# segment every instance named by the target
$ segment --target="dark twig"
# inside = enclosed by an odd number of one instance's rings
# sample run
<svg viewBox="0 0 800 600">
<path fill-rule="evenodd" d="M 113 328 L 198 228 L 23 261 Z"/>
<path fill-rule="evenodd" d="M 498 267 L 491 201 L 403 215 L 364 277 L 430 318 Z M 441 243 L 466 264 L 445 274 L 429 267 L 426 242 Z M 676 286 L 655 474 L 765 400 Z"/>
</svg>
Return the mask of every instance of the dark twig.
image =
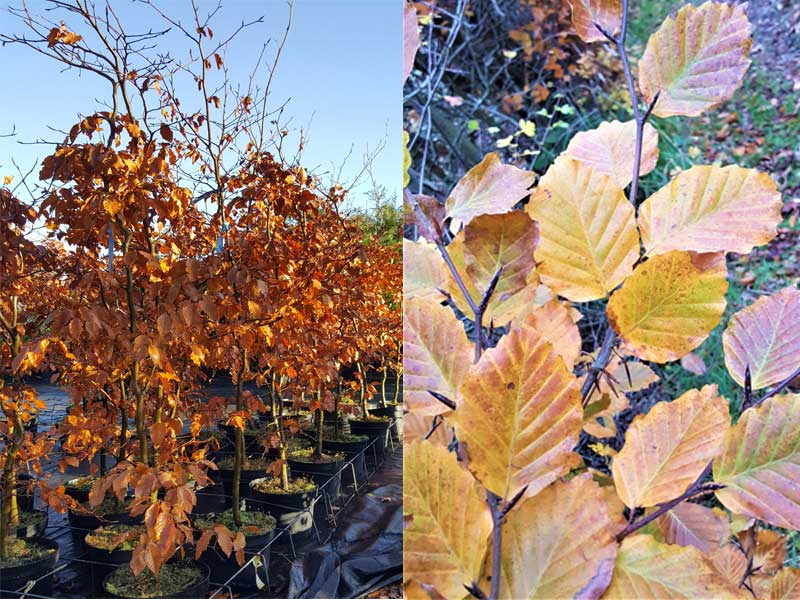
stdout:
<svg viewBox="0 0 800 600">
<path fill-rule="evenodd" d="M 428 393 L 432 395 L 435 399 L 442 403 L 446 406 L 451 410 L 456 410 L 456 404 L 451 400 L 445 396 L 432 390 L 428 390 Z"/>
<path fill-rule="evenodd" d="M 617 543 L 626 537 L 659 517 L 687 499 L 719 489 L 725 486 L 712 483 L 703 485 L 703 480 L 711 473 L 712 465 L 710 461 L 707 466 L 696 480 L 689 486 L 685 492 L 676 498 L 660 505 L 658 509 L 646 516 L 638 520 L 631 523 L 622 530 L 616 537 Z"/>
<path fill-rule="evenodd" d="M 504 518 L 514 507 L 524 495 L 528 488 L 528 485 L 526 485 L 508 502 L 503 505 L 501 511 L 501 517 Z"/>
<path fill-rule="evenodd" d="M 469 586 L 463 585 L 470 595 L 479 600 L 488 600 L 486 595 L 480 588 L 477 583 L 473 581 Z"/>
<path fill-rule="evenodd" d="M 785 388 L 795 379 L 800 376 L 800 366 L 794 372 L 785 379 L 779 383 L 771 390 L 754 403 L 752 407 L 756 407 L 763 403 L 766 400 L 774 396 L 780 392 Z"/>
<path fill-rule="evenodd" d="M 493 522 L 492 569 L 490 593 L 487 600 L 497 600 L 499 596 L 501 573 L 502 539 L 502 527 L 504 515 L 501 509 L 501 498 L 487 490 L 486 495 L 486 500 L 490 510 Z"/>
<path fill-rule="evenodd" d="M 752 390 L 751 373 L 750 368 L 748 363 L 745 370 L 744 393 L 744 398 L 742 406 L 742 412 L 748 408 L 752 405 Z"/>
</svg>

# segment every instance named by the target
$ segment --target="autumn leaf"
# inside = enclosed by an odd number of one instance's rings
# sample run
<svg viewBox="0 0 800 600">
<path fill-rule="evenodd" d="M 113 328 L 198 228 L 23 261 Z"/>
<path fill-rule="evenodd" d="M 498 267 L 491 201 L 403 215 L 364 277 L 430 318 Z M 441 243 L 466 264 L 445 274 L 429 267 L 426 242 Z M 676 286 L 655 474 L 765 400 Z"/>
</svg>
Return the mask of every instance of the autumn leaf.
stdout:
<svg viewBox="0 0 800 600">
<path fill-rule="evenodd" d="M 703 505 L 691 502 L 684 502 L 674 507 L 658 518 L 657 522 L 665 543 L 686 546 L 691 545 L 708 554 L 726 543 L 731 535 L 730 527 L 727 516 Z"/>
<path fill-rule="evenodd" d="M 171 128 L 166 123 L 162 123 L 159 128 L 160 136 L 167 142 L 171 142 L 173 139 L 173 134 Z"/>
<path fill-rule="evenodd" d="M 736 588 L 728 584 L 698 549 L 691 546 L 670 545 L 658 542 L 652 536 L 639 534 L 625 538 L 620 546 L 614 571 L 610 586 L 603 597 L 609 599 L 653 598 L 666 599 L 713 598 L 718 599 L 739 597 Z"/>
<path fill-rule="evenodd" d="M 615 35 L 619 32 L 622 22 L 623 10 L 621 0 L 570 0 L 569 3 L 572 10 L 572 22 L 576 32 L 583 41 L 588 43 L 607 40 L 605 36 L 595 24 L 599 24 L 603 29 L 611 35 Z"/>
<path fill-rule="evenodd" d="M 442 301 L 444 297 L 440 290 L 446 289 L 446 282 L 449 276 L 449 272 L 436 246 L 423 240 L 415 242 L 403 239 L 403 299 L 407 300 L 413 297 L 425 298 L 436 301 Z"/>
<path fill-rule="evenodd" d="M 797 369 L 800 355 L 800 330 L 797 325 L 800 321 L 800 291 L 792 285 L 769 296 L 763 296 L 751 305 L 739 311 L 732 316 L 722 337 L 726 367 L 731 376 L 740 386 L 744 386 L 746 367 L 750 368 L 752 390 L 757 390 L 779 382 L 788 377 Z"/>
<path fill-rule="evenodd" d="M 407 409 L 417 414 L 431 416 L 448 412 L 447 407 L 432 396 L 429 390 L 439 393 L 451 399 L 455 399 L 458 387 L 471 362 L 473 351 L 466 336 L 463 325 L 450 308 L 428 300 L 417 298 L 411 298 L 404 301 L 403 344 L 404 398 Z"/>
<path fill-rule="evenodd" d="M 403 417 L 403 444 L 409 444 L 415 441 L 422 441 L 430 434 L 427 438 L 427 443 L 437 444 L 447 447 L 451 442 L 453 438 L 453 432 L 452 428 L 448 426 L 446 422 L 441 422 L 431 434 L 434 416 L 426 416 L 411 412 L 406 412 Z"/>
<path fill-rule="evenodd" d="M 620 122 L 614 121 L 601 123 L 598 128 L 577 133 L 570 141 L 565 154 L 595 170 L 610 176 L 619 189 L 625 189 L 632 181 L 635 151 L 636 127 L 635 121 Z M 644 128 L 643 143 L 639 175 L 644 176 L 655 168 L 659 156 L 658 145 L 658 134 L 652 125 L 646 123 Z"/>
<path fill-rule="evenodd" d="M 710 563 L 715 570 L 721 575 L 723 580 L 729 585 L 738 587 L 747 569 L 748 559 L 742 550 L 731 542 L 713 550 L 707 554 Z"/>
<path fill-rule="evenodd" d="M 495 348 L 487 350 L 478 362 L 470 367 L 459 390 L 457 408 L 450 419 L 461 442 L 465 444 L 470 458 L 469 468 L 485 487 L 499 496 L 509 498 L 527 485 L 527 495 L 533 495 L 567 472 L 577 457 L 572 451 L 577 441 L 581 426 L 581 399 L 577 381 L 550 344 L 532 327 L 517 327 L 504 336 Z"/>
<path fill-rule="evenodd" d="M 456 184 L 446 202 L 446 216 L 451 218 L 451 230 L 456 232 L 475 217 L 486 214 L 496 214 L 508 212 L 516 203 L 525 198 L 534 182 L 534 174 L 510 165 L 501 164 L 497 153 L 489 153 Z"/>
<path fill-rule="evenodd" d="M 672 181 L 649 197 L 639 208 L 639 221 L 643 244 L 649 256 L 663 254 L 672 250 L 689 250 L 697 252 L 733 252 L 747 254 L 756 246 L 763 245 L 775 237 L 778 225 L 781 221 L 781 196 L 771 178 L 764 173 L 731 165 L 726 167 L 708 166 L 696 166 L 680 173 Z"/>
<path fill-rule="evenodd" d="M 714 481 L 726 487 L 714 492 L 722 504 L 734 513 L 757 518 L 776 526 L 796 530 L 800 529 L 800 487 L 796 483 L 800 478 L 800 394 L 773 396 L 758 406 L 744 411 L 739 420 L 726 435 L 723 452 L 715 462 L 713 470 Z"/>
<path fill-rule="evenodd" d="M 730 421 L 727 400 L 717 394 L 717 385 L 708 385 L 700 390 L 690 390 L 671 403 L 658 403 L 645 415 L 636 416 L 626 433 L 624 446 L 612 462 L 612 472 L 618 495 L 628 507 L 651 507 L 681 495 L 699 476 L 711 460 L 720 453 Z"/>
<path fill-rule="evenodd" d="M 548 170 L 532 195 L 526 210 L 539 225 L 541 239 L 535 254 L 541 281 L 557 293 L 577 303 L 605 297 L 630 274 L 638 255 L 639 248 L 633 209 L 622 191 L 609 176 L 582 164 L 568 156 L 560 156 Z"/>
<path fill-rule="evenodd" d="M 423 442 L 404 445 L 404 485 L 403 512 L 414 517 L 403 533 L 403 580 L 432 586 L 445 598 L 461 598 L 466 596 L 465 582 L 478 581 L 493 523 L 485 499 L 474 479 L 458 462 L 456 456 L 444 447 Z"/>
<path fill-rule="evenodd" d="M 639 85 L 648 104 L 659 92 L 659 97 L 653 112 L 656 116 L 665 117 L 676 115 L 695 116 L 717 106 L 731 97 L 742 81 L 750 62 L 747 56 L 752 42 L 750 37 L 751 27 L 742 6 L 707 1 L 699 7 L 689 4 L 680 9 L 674 17 L 670 16 L 649 39 L 644 53 L 639 63 Z"/>
<path fill-rule="evenodd" d="M 420 44 L 416 10 L 411 2 L 404 0 L 403 19 L 403 66 L 402 81 L 404 85 L 412 70 L 415 57 Z"/>
<path fill-rule="evenodd" d="M 679 359 L 701 344 L 720 320 L 724 311 L 727 287 L 725 258 L 723 254 L 697 254 L 677 251 L 651 258 L 639 265 L 620 290 L 613 294 L 608 304 L 607 313 L 610 324 L 639 358 L 660 363 Z"/>
<path fill-rule="evenodd" d="M 557 299 L 553 299 L 540 306 L 532 307 L 529 313 L 520 320 L 521 325 L 533 327 L 548 341 L 562 358 L 565 364 L 569 368 L 573 367 L 581 352 L 582 341 L 577 325 L 573 322 L 573 318 L 568 307 Z"/>
<path fill-rule="evenodd" d="M 536 497 L 524 499 L 510 514 L 503 527 L 500 598 L 572 598 L 588 583 L 606 560 L 613 564 L 617 548 L 612 532 L 612 518 L 600 487 L 594 482 L 588 473 L 567 481 L 559 481 L 541 491 Z"/>
<path fill-rule="evenodd" d="M 779 571 L 772 580 L 770 591 L 770 600 L 791 600 L 800 597 L 800 569 L 786 566 Z"/>
<path fill-rule="evenodd" d="M 702 358 L 694 352 L 690 352 L 681 359 L 680 364 L 686 370 L 696 375 L 703 375 L 707 373 L 707 368 Z"/>
</svg>

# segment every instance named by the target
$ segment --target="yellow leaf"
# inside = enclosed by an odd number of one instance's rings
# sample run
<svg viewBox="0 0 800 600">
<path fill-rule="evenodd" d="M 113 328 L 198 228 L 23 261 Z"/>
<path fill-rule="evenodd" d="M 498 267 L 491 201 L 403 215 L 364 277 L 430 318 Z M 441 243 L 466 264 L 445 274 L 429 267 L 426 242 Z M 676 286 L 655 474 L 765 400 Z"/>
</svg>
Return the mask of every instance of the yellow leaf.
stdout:
<svg viewBox="0 0 800 600">
<path fill-rule="evenodd" d="M 556 299 L 553 299 L 540 306 L 534 306 L 526 316 L 521 320 L 522 324 L 531 326 L 539 332 L 546 340 L 552 344 L 554 349 L 562 358 L 567 368 L 572 368 L 580 355 L 582 341 L 578 328 L 573 321 L 568 306 Z"/>
<path fill-rule="evenodd" d="M 407 445 L 415 441 L 422 441 L 431 432 L 434 416 L 429 416 L 421 415 L 411 412 L 406 412 L 403 417 L 403 443 Z M 427 439 L 427 443 L 437 444 L 446 447 L 450 444 L 453 438 L 453 430 L 445 422 L 441 422 Z"/>
<path fill-rule="evenodd" d="M 639 221 L 643 244 L 649 256 L 663 254 L 672 250 L 683 250 L 699 252 L 714 252 L 723 251 L 747 254 L 756 246 L 764 245 L 773 238 L 782 219 L 781 212 L 782 200 L 775 184 L 767 174 L 735 166 L 695 166 L 677 175 L 672 181 L 649 197 L 639 208 Z"/>
<path fill-rule="evenodd" d="M 14 177 L 15 176 L 9 175 L 7 175 L 3 177 L 3 185 L 8 185 L 13 181 Z"/>
<path fill-rule="evenodd" d="M 504 336 L 495 348 L 485 351 L 478 363 L 471 366 L 460 388 L 456 409 L 450 419 L 461 442 L 465 442 L 470 459 L 469 468 L 487 489 L 502 497 L 510 498 L 527 484 L 527 495 L 533 495 L 566 473 L 576 462 L 577 456 L 572 451 L 578 439 L 582 421 L 580 392 L 575 378 L 549 343 L 532 327 L 517 327 Z"/>
<path fill-rule="evenodd" d="M 572 22 L 576 32 L 583 41 L 588 42 L 605 41 L 606 37 L 594 23 L 599 23 L 610 35 L 616 35 L 620 29 L 622 20 L 623 9 L 621 0 L 570 0 L 569 3 L 572 9 Z"/>
<path fill-rule="evenodd" d="M 800 569 L 786 566 L 777 573 L 772 580 L 771 584 L 769 600 L 796 600 L 800 595 Z"/>
<path fill-rule="evenodd" d="M 622 191 L 610 177 L 578 162 L 567 156 L 560 156 L 543 176 L 526 209 L 533 219 L 539 223 L 541 240 L 535 254 L 542 282 L 558 294 L 576 302 L 588 301 L 605 297 L 629 275 L 638 256 L 639 246 L 633 208 Z"/>
<path fill-rule="evenodd" d="M 507 212 L 518 202 L 528 195 L 528 189 L 534 182 L 534 174 L 510 165 L 501 164 L 497 153 L 489 153 L 457 183 L 446 202 L 447 216 L 452 218 L 452 229 L 457 232 L 462 226 L 477 216 L 484 214 L 495 214 Z"/>
<path fill-rule="evenodd" d="M 646 101 L 651 102 L 656 93 L 661 92 L 653 113 L 661 118 L 675 115 L 696 116 L 730 98 L 741 83 L 751 60 L 746 57 L 751 45 L 749 21 L 742 6 L 715 2 L 706 2 L 698 8 L 689 4 L 680 9 L 674 17 L 670 16 L 650 38 L 639 64 L 639 84 Z"/>
<path fill-rule="evenodd" d="M 712 567 L 719 573 L 727 584 L 738 587 L 739 583 L 746 572 L 748 560 L 746 556 L 739 547 L 729 542 L 728 544 L 714 550 L 707 554 Z"/>
<path fill-rule="evenodd" d="M 757 407 L 746 410 L 726 435 L 723 453 L 715 462 L 713 471 L 714 481 L 726 486 L 714 492 L 723 505 L 734 513 L 757 518 L 779 527 L 800 531 L 800 486 L 796 485 L 800 477 L 800 394 L 773 396 Z"/>
<path fill-rule="evenodd" d="M 736 590 L 724 580 L 698 549 L 691 546 L 668 545 L 656 541 L 652 536 L 639 534 L 625 538 L 619 549 L 611 583 L 603 598 L 629 600 L 635 598 L 682 599 L 723 599 L 740 597 Z"/>
<path fill-rule="evenodd" d="M 604 494 L 588 473 L 567 481 L 559 481 L 541 491 L 535 498 L 526 498 L 510 513 L 503 527 L 500 598 L 573 598 L 605 564 L 613 565 L 617 547 L 612 532 L 613 526 Z"/>
<path fill-rule="evenodd" d="M 711 460 L 720 453 L 730 421 L 727 400 L 717 394 L 717 385 L 707 385 L 701 390 L 690 390 L 674 401 L 657 403 L 646 415 L 640 415 L 635 418 L 626 432 L 625 443 L 612 464 L 612 472 L 619 497 L 629 508 L 654 506 L 679 496 L 696 480 Z"/>
<path fill-rule="evenodd" d="M 759 298 L 756 302 L 733 315 L 723 335 L 723 343 L 726 367 L 731 376 L 740 386 L 744 386 L 746 369 L 749 364 L 752 389 L 757 390 L 779 382 L 792 374 L 797 368 L 800 355 L 800 291 L 792 285 L 772 295 Z"/>
<path fill-rule="evenodd" d="M 404 130 L 402 135 L 403 135 L 403 186 L 404 188 L 409 185 L 410 181 L 409 169 L 412 163 L 410 152 L 408 148 L 409 138 L 408 132 Z"/>
<path fill-rule="evenodd" d="M 448 412 L 448 408 L 429 394 L 429 389 L 455 401 L 458 386 L 472 361 L 473 349 L 466 336 L 463 325 L 456 317 L 451 309 L 436 302 L 420 298 L 411 298 L 404 301 L 403 342 L 404 400 L 409 411 L 422 415 L 431 416 Z"/>
<path fill-rule="evenodd" d="M 445 598 L 463 598 L 466 594 L 464 583 L 478 580 L 492 527 L 492 520 L 483 494 L 472 477 L 458 462 L 456 456 L 444 447 L 423 441 L 404 445 L 404 480 L 403 513 L 414 517 L 403 533 L 403 579 L 434 587 Z"/>
<path fill-rule="evenodd" d="M 520 131 L 525 135 L 529 137 L 534 137 L 536 132 L 536 124 L 532 121 L 521 119 L 520 118 L 519 123 Z"/>
<path fill-rule="evenodd" d="M 723 254 L 697 254 L 674 251 L 650 259 L 638 266 L 619 291 L 612 296 L 608 304 L 607 311 L 610 324 L 639 358 L 662 363 L 679 359 L 701 344 L 720 320 L 724 311 L 727 287 L 725 258 Z"/>
<path fill-rule="evenodd" d="M 622 122 L 613 121 L 601 123 L 598 128 L 578 133 L 574 136 L 567 147 L 566 154 L 597 171 L 609 175 L 620 189 L 626 188 L 632 179 L 635 150 L 636 128 L 635 121 Z M 645 175 L 655 168 L 658 158 L 658 135 L 654 127 L 650 123 L 645 124 L 640 169 L 640 175 Z"/>
</svg>

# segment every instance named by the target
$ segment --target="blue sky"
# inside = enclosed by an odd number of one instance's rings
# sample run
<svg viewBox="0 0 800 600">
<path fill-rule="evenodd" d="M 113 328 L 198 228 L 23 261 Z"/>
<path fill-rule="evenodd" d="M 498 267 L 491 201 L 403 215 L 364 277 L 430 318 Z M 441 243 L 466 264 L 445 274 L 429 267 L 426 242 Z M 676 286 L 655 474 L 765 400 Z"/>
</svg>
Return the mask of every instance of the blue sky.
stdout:
<svg viewBox="0 0 800 600">
<path fill-rule="evenodd" d="M 290 128 L 305 128 L 310 124 L 309 137 L 303 156 L 304 166 L 328 179 L 327 173 L 336 170 L 352 146 L 352 154 L 341 174 L 345 183 L 361 171 L 364 154 L 385 141 L 386 147 L 374 161 L 373 172 L 378 183 L 399 196 L 401 153 L 401 7 L 400 0 L 296 0 L 292 28 L 272 85 L 270 105 L 275 106 L 289 100 L 284 116 L 291 117 Z M 25 170 L 49 152 L 49 146 L 19 144 L 39 139 L 58 140 L 63 137 L 47 128 L 68 129 L 79 113 L 88 114 L 99 108 L 96 99 L 108 95 L 100 78 L 84 74 L 79 79 L 75 71 L 62 72 L 61 65 L 24 47 L 8 46 L 0 48 L 4 90 L 0 97 L 0 135 L 16 129 L 16 136 L 0 138 L 0 176 L 17 173 L 11 162 L 12 156 Z M 216 38 L 226 37 L 241 21 L 264 15 L 264 22 L 243 31 L 232 44 L 226 59 L 232 79 L 244 82 L 266 39 L 270 39 L 266 56 L 270 63 L 286 25 L 288 10 L 285 0 L 223 0 L 223 8 L 212 24 Z M 127 0 L 112 0 L 112 4 L 124 21 L 129 32 L 139 32 L 161 25 L 150 9 Z M 171 15 L 189 19 L 189 0 L 161 0 L 158 4 Z M 22 24 L 4 14 L 0 19 L 1 32 L 23 32 Z M 363 206 L 368 178 L 355 190 L 350 202 Z M 40 13 L 45 4 L 42 0 L 29 0 L 31 12 Z M 217 2 L 198 0 L 200 7 L 209 11 Z M 178 36 L 169 39 L 181 42 Z"/>
</svg>

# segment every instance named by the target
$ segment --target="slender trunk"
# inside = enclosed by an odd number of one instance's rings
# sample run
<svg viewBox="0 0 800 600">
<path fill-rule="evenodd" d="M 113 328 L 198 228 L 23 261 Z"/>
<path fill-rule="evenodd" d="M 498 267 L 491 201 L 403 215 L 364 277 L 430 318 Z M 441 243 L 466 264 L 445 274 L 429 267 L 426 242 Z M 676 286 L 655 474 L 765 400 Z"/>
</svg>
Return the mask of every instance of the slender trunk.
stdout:
<svg viewBox="0 0 800 600">
<path fill-rule="evenodd" d="M 101 447 L 99 452 L 100 462 L 100 475 L 104 477 L 107 471 L 106 447 Z M 101 395 L 101 401 L 104 408 L 106 412 L 106 417 L 108 420 L 109 412 L 108 402 L 105 395 Z"/>
<path fill-rule="evenodd" d="M 117 462 L 120 463 L 126 459 L 126 447 L 127 443 L 128 421 L 126 406 L 127 400 L 127 394 L 124 379 L 120 380 L 120 420 L 121 424 Z"/>
<path fill-rule="evenodd" d="M 321 402 L 321 392 L 317 391 L 317 399 L 320 404 L 317 417 L 317 438 L 314 456 L 319 459 L 322 455 L 323 435 L 324 415 L 324 411 Z"/>
<path fill-rule="evenodd" d="M 287 444 L 283 427 L 283 400 L 278 393 L 278 423 L 279 449 L 281 464 L 280 483 L 283 490 L 287 492 L 289 491 L 289 474 L 287 460 Z"/>
<path fill-rule="evenodd" d="M 11 414 L 3 410 L 8 429 L 6 458 L 2 475 L 3 491 L 2 511 L 0 509 L 0 558 L 6 558 L 8 550 L 10 527 L 19 523 L 19 514 L 16 490 L 16 460 L 24 438 L 24 430 L 21 418 L 18 412 Z M 18 321 L 18 299 L 15 295 L 12 299 L 11 340 L 11 356 L 12 362 L 22 350 L 22 339 L 16 329 Z M 12 386 L 15 390 L 22 386 L 17 374 L 12 379 Z M 0 382 L 5 388 L 5 377 Z"/>
<path fill-rule="evenodd" d="M 337 390 L 336 395 L 334 401 L 334 431 L 335 437 L 337 440 L 340 432 L 340 423 L 341 419 L 339 409 L 339 405 L 341 393 L 341 380 L 337 380 Z"/>
<path fill-rule="evenodd" d="M 387 404 L 386 399 L 386 384 L 388 372 L 387 371 L 387 367 L 384 363 L 383 368 L 381 386 L 381 404 L 382 408 L 386 408 Z"/>
<path fill-rule="evenodd" d="M 366 387 L 366 376 L 362 364 L 359 362 L 356 363 L 360 379 L 359 400 L 362 412 L 362 419 L 366 420 L 369 419 L 369 412 L 367 404 Z"/>
<path fill-rule="evenodd" d="M 240 491 L 241 473 L 244 460 L 244 430 L 237 427 L 235 430 L 235 451 L 234 462 L 233 485 L 232 510 L 234 523 L 238 528 L 242 525 L 240 508 Z M 241 364 L 236 383 L 236 410 L 241 411 L 243 407 L 242 404 L 242 397 L 243 381 L 244 375 L 247 370 L 248 356 L 247 350 L 240 349 L 241 359 Z"/>
</svg>

